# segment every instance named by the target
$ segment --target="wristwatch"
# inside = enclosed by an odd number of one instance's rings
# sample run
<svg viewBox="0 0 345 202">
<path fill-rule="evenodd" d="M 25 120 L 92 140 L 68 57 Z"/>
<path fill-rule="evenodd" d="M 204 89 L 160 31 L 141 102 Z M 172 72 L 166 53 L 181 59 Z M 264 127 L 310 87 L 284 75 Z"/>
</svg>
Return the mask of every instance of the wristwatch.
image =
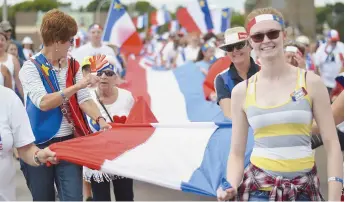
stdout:
<svg viewBox="0 0 345 202">
<path fill-rule="evenodd" d="M 100 117 L 97 117 L 96 122 L 98 125 L 101 118 L 102 119 L 106 122 L 106 119 L 102 116 L 98 116 Z"/>
</svg>

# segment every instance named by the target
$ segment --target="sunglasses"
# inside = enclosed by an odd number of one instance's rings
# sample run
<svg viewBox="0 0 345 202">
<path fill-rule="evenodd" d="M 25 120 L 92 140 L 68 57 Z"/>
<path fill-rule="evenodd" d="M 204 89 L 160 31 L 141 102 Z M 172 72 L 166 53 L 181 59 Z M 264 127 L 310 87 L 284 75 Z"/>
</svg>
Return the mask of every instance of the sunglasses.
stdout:
<svg viewBox="0 0 345 202">
<path fill-rule="evenodd" d="M 116 72 L 110 71 L 99 71 L 101 72 L 97 72 L 97 76 L 99 76 L 99 77 L 103 75 L 103 72 L 106 76 L 111 77 L 116 74 L 114 73 Z"/>
<path fill-rule="evenodd" d="M 227 50 L 227 52 L 232 52 L 235 50 L 233 49 L 240 50 L 246 46 L 247 45 L 247 41 L 243 41 L 241 42 L 240 42 L 230 45 L 226 48 Z"/>
<path fill-rule="evenodd" d="M 265 33 L 258 33 L 250 36 L 251 39 L 256 43 L 260 43 L 264 41 L 265 35 L 269 38 L 267 39 L 273 40 L 278 38 L 280 34 L 281 30 L 273 30 L 269 31 Z"/>
<path fill-rule="evenodd" d="M 69 41 L 72 46 L 74 43 L 74 38 L 71 38 Z"/>
</svg>

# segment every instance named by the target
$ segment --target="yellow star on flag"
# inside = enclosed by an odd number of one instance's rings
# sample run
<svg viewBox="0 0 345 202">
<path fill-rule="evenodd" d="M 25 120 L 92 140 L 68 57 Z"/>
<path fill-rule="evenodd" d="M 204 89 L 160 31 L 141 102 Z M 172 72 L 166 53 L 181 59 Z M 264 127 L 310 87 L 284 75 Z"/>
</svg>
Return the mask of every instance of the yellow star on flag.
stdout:
<svg viewBox="0 0 345 202">
<path fill-rule="evenodd" d="M 122 5 L 118 3 L 115 3 L 114 5 L 114 9 L 120 10 L 122 7 Z"/>
<path fill-rule="evenodd" d="M 49 67 L 48 67 L 43 64 L 42 64 L 41 68 L 48 77 L 49 75 Z"/>
<path fill-rule="evenodd" d="M 202 0 L 200 1 L 199 2 L 200 6 L 203 7 L 205 6 L 205 2 Z"/>
<path fill-rule="evenodd" d="M 228 17 L 228 13 L 225 11 L 224 10 L 222 14 L 224 18 Z"/>
</svg>

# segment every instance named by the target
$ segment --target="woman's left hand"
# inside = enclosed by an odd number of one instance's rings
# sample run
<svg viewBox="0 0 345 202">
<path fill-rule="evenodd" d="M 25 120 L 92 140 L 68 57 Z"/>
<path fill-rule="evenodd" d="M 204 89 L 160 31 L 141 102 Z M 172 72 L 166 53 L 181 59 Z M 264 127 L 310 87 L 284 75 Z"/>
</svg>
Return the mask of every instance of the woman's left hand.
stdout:
<svg viewBox="0 0 345 202">
<path fill-rule="evenodd" d="M 100 128 L 100 130 L 104 130 L 102 131 L 110 129 L 113 127 L 104 120 L 102 118 L 99 122 Z"/>
<path fill-rule="evenodd" d="M 53 164 L 57 164 L 58 162 L 57 158 L 56 157 L 56 153 L 50 150 L 49 147 L 47 147 L 43 149 L 38 151 L 37 154 L 37 156 L 40 162 L 42 163 L 46 163 L 48 162 Z"/>
</svg>

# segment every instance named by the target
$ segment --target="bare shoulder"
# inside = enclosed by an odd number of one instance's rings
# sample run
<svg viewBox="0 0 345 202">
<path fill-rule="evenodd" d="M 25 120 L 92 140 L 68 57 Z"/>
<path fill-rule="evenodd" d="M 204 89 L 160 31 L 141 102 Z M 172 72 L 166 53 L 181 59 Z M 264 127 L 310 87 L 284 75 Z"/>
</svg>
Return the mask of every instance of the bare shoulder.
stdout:
<svg viewBox="0 0 345 202">
<path fill-rule="evenodd" d="M 326 87 L 323 82 L 321 78 L 313 72 L 308 71 L 306 75 L 306 81 L 307 91 L 313 96 L 320 94 L 318 93 L 323 93 L 324 90 L 326 93 Z"/>
<path fill-rule="evenodd" d="M 314 72 L 310 71 L 309 70 L 306 74 L 306 83 L 308 88 L 310 87 L 314 88 L 313 87 L 321 85 L 324 86 L 324 85 L 322 81 L 320 76 L 315 74 Z"/>
<path fill-rule="evenodd" d="M 247 80 L 245 80 L 241 82 L 234 87 L 231 93 L 231 97 L 233 101 L 235 99 L 238 100 L 242 100 L 244 99 L 246 95 L 247 85 Z"/>
</svg>

